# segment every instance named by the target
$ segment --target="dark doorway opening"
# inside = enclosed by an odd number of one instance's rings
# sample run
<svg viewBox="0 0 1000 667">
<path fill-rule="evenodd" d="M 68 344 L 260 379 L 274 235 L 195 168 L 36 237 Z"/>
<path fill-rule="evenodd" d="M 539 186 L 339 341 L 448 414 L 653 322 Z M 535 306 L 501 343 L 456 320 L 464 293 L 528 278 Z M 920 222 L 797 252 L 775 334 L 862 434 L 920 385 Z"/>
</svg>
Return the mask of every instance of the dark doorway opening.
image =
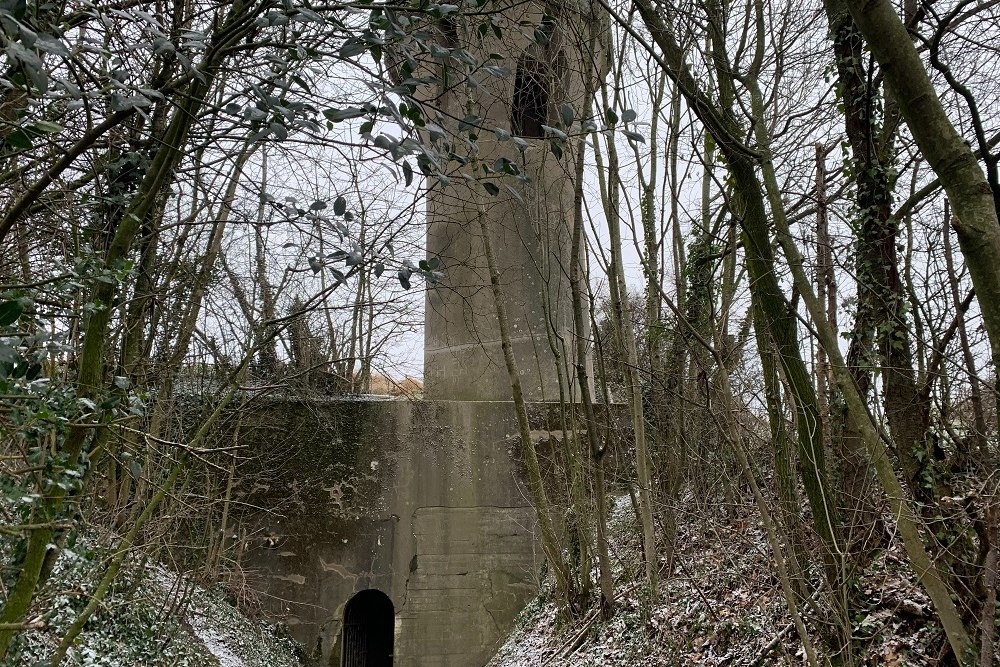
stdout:
<svg viewBox="0 0 1000 667">
<path fill-rule="evenodd" d="M 380 591 L 369 589 L 357 593 L 347 604 L 344 613 L 342 667 L 391 667 L 393 660 L 394 624 L 394 608 L 390 598 Z"/>
</svg>

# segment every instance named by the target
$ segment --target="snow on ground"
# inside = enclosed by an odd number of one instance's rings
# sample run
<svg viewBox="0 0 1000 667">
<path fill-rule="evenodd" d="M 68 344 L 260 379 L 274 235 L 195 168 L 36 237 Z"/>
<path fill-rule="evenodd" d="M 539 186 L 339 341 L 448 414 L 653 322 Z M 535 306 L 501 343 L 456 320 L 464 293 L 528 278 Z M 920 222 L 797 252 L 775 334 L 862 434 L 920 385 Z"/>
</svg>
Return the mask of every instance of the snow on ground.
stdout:
<svg viewBox="0 0 1000 667">
<path fill-rule="evenodd" d="M 278 628 L 248 617 L 224 599 L 221 593 L 214 591 L 207 591 L 199 587 L 185 615 L 185 619 L 193 634 L 217 661 L 220 667 L 300 667 L 304 664 L 302 648 Z"/>
<path fill-rule="evenodd" d="M 661 584 L 661 600 L 644 619 L 639 602 L 642 567 L 628 500 L 617 502 L 611 519 L 612 557 L 616 572 L 616 614 L 609 624 L 602 624 L 593 610 L 578 621 L 563 622 L 551 600 L 552 590 L 546 590 L 522 612 L 516 629 L 491 662 L 490 667 L 641 667 L 803 665 L 802 647 L 791 623 L 764 534 L 751 510 L 735 517 L 699 515 L 683 523 L 678 538 L 680 553 L 673 577 Z M 860 664 L 917 667 L 934 665 L 941 636 L 939 628 L 930 621 L 929 604 L 916 587 L 897 546 L 882 553 L 859 579 L 865 602 L 856 617 L 856 633 L 870 635 Z M 810 636 L 816 641 L 815 627 Z"/>
<path fill-rule="evenodd" d="M 210 627 L 200 623 L 193 623 L 195 635 L 200 639 L 211 654 L 218 660 L 220 667 L 247 667 L 243 660 L 229 649 L 225 642 L 225 637 Z"/>
<path fill-rule="evenodd" d="M 218 590 L 208 590 L 171 572 L 159 563 L 138 559 L 123 568 L 97 613 L 90 619 L 63 664 L 80 667 L 302 667 L 302 650 L 295 642 L 267 624 L 244 615 Z M 38 664 L 48 665 L 48 659 L 69 626 L 88 602 L 106 565 L 111 542 L 102 543 L 94 534 L 75 541 L 63 550 L 35 608 L 31 610 L 30 617 L 40 619 L 42 628 L 19 634 L 3 667 L 33 667 Z M 0 558 L 9 558 L 10 554 L 0 547 Z"/>
<path fill-rule="evenodd" d="M 193 633 L 219 662 L 220 667 L 299 667 L 302 663 L 300 647 L 287 636 L 278 634 L 276 627 L 248 618 L 225 599 L 220 591 L 210 591 L 196 585 L 191 588 L 189 601 L 184 612 L 184 619 Z M 176 590 L 176 577 L 162 568 L 160 580 L 172 578 Z"/>
</svg>

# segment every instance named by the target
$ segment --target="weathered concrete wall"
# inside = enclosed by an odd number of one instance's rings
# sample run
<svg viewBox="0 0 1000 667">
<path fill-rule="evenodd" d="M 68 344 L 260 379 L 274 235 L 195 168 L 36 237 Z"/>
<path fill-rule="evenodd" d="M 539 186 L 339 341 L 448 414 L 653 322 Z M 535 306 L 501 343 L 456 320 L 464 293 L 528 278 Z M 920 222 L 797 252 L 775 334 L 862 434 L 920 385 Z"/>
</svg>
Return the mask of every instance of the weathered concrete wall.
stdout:
<svg viewBox="0 0 1000 667">
<path fill-rule="evenodd" d="M 518 457 L 513 405 L 505 402 L 397 401 L 337 401 L 304 403 L 289 401 L 262 405 L 254 424 L 244 424 L 242 440 L 254 448 L 239 473 L 240 530 L 251 539 L 242 563 L 256 579 L 255 585 L 268 593 L 267 613 L 288 623 L 294 635 L 307 645 L 321 665 L 340 665 L 339 640 L 344 607 L 355 592 L 373 587 L 388 594 L 396 609 L 395 666 L 452 665 L 467 667 L 484 664 L 510 628 L 514 617 L 535 592 L 542 557 L 535 538 L 535 520 Z M 553 408 L 538 405 L 532 418 L 540 432 L 545 432 Z"/>
</svg>

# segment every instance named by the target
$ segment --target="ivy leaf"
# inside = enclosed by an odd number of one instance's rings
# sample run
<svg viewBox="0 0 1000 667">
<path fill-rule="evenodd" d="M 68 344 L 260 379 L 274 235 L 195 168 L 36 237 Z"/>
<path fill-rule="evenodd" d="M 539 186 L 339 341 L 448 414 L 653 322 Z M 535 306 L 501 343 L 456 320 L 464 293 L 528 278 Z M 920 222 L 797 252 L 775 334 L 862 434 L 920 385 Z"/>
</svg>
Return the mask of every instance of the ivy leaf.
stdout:
<svg viewBox="0 0 1000 667">
<path fill-rule="evenodd" d="M 633 109 L 628 109 L 622 112 L 622 121 L 626 123 L 634 122 L 637 118 L 637 114 Z"/>
<path fill-rule="evenodd" d="M 375 277 L 378 278 L 382 275 L 385 269 L 385 263 L 379 262 L 374 265 L 373 270 Z"/>
<path fill-rule="evenodd" d="M 405 268 L 398 270 L 397 277 L 401 286 L 405 289 L 410 290 L 411 284 L 409 279 L 412 273 L 411 269 Z"/>
<path fill-rule="evenodd" d="M 408 161 L 404 160 L 402 162 L 402 169 L 404 177 L 404 181 L 406 186 L 410 186 L 413 180 L 413 171 L 411 166 Z"/>
<path fill-rule="evenodd" d="M 335 199 L 333 210 L 335 215 L 339 216 L 343 216 L 346 211 L 346 200 L 343 196 L 339 196 Z"/>
<path fill-rule="evenodd" d="M 494 196 L 498 196 L 500 191 L 498 186 L 491 182 L 483 182 L 483 187 L 490 195 Z"/>
</svg>

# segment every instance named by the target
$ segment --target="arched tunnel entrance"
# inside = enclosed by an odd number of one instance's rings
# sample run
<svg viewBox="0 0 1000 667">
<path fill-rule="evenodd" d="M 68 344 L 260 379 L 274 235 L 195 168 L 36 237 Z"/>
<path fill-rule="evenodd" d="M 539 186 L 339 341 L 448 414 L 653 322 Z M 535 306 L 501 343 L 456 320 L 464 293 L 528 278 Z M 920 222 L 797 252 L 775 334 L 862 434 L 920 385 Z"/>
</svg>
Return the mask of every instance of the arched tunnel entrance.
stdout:
<svg viewBox="0 0 1000 667">
<path fill-rule="evenodd" d="M 372 589 L 357 592 L 346 605 L 344 615 L 342 653 L 341 667 L 391 667 L 393 660 L 394 622 L 394 607 L 390 598 L 380 591 Z"/>
</svg>

